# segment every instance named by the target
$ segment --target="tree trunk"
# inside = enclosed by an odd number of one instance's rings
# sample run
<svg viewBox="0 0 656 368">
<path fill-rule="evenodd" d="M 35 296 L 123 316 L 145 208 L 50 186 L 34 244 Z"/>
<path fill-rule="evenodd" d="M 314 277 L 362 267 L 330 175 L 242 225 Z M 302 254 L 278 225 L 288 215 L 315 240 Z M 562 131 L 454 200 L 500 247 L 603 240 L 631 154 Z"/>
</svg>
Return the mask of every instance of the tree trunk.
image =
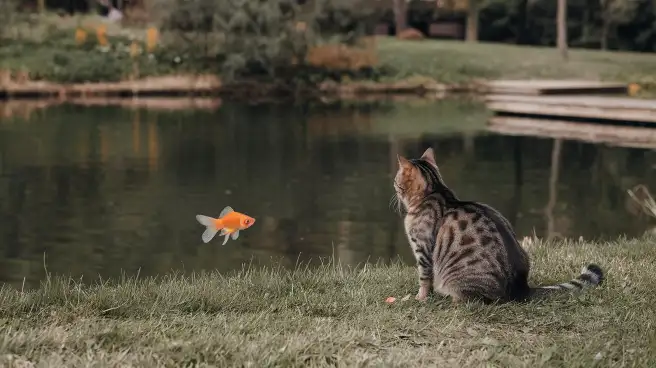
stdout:
<svg viewBox="0 0 656 368">
<path fill-rule="evenodd" d="M 557 47 L 563 59 L 564 60 L 568 60 L 567 28 L 567 0 L 558 0 L 557 19 Z"/>
<path fill-rule="evenodd" d="M 528 0 L 520 0 L 518 8 L 519 9 L 518 13 L 519 19 L 519 31 L 516 37 L 516 43 L 520 45 L 530 45 L 530 36 L 528 22 Z"/>
<path fill-rule="evenodd" d="M 608 36 L 610 27 L 608 21 L 604 19 L 602 27 L 601 41 L 600 39 L 601 44 L 601 46 L 600 44 L 602 50 L 607 50 L 608 46 Z"/>
<path fill-rule="evenodd" d="M 467 16 L 466 25 L 466 42 L 478 42 L 478 31 L 479 13 L 480 7 L 477 0 L 469 0 L 468 12 Z"/>
<path fill-rule="evenodd" d="M 396 35 L 399 35 L 401 31 L 405 30 L 407 23 L 407 13 L 406 4 L 405 0 L 394 0 L 393 4 L 394 8 L 395 24 L 395 31 Z"/>
<path fill-rule="evenodd" d="M 44 13 L 46 9 L 45 0 L 38 0 L 38 10 L 40 13 Z"/>
</svg>

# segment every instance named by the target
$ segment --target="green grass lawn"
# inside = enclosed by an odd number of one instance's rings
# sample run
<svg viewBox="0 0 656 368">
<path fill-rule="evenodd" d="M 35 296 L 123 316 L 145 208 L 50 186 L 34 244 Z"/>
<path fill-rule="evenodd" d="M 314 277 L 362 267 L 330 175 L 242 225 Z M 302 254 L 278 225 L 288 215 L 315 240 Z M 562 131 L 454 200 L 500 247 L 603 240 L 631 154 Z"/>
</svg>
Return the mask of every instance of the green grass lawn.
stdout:
<svg viewBox="0 0 656 368">
<path fill-rule="evenodd" d="M 570 50 L 570 59 L 566 62 L 562 61 L 556 48 L 507 45 L 503 44 L 479 43 L 474 44 L 457 41 L 437 41 L 433 40 L 413 41 L 398 40 L 390 37 L 378 39 L 379 56 L 381 63 L 391 66 L 397 71 L 395 78 L 406 78 L 413 75 L 429 76 L 446 83 L 469 81 L 473 79 L 516 79 L 535 78 L 612 80 L 650 84 L 656 85 L 656 55 L 651 54 L 574 49 Z"/>
<path fill-rule="evenodd" d="M 656 56 L 652 54 L 575 49 L 570 50 L 570 61 L 562 61 L 557 50 L 551 47 L 538 47 L 436 40 L 411 41 L 399 40 L 393 37 L 379 37 L 378 44 L 380 66 L 386 66 L 389 73 L 384 81 L 406 79 L 410 77 L 429 77 L 443 83 L 457 83 L 475 80 L 544 78 L 561 79 L 611 80 L 638 83 L 647 89 L 656 90 Z M 145 36 L 144 29 L 108 24 L 107 33 L 114 48 L 108 52 L 99 51 L 94 46 L 95 35 L 93 29 L 104 22 L 97 16 L 60 17 L 52 14 L 35 17 L 31 24 L 19 24 L 11 27 L 7 35 L 14 35 L 18 41 L 3 41 L 0 45 L 0 69 L 20 70 L 27 69 L 33 78 L 50 80 L 59 82 L 106 81 L 125 79 L 133 70 L 133 60 L 128 56 L 130 39 L 134 38 L 143 43 Z M 192 62 L 178 64 L 174 61 L 180 51 L 173 47 L 164 46 L 157 49 L 155 57 L 151 59 L 143 55 L 137 59 L 141 76 L 188 72 L 208 72 L 197 68 Z M 75 28 L 80 25 L 91 31 L 86 46 L 78 46 L 75 41 Z"/>
<path fill-rule="evenodd" d="M 350 271 L 331 264 L 312 270 L 301 268 L 293 272 L 280 269 L 247 270 L 228 276 L 214 274 L 191 277 L 171 276 L 156 280 L 127 280 L 89 287 L 55 278 L 36 291 L 22 292 L 5 288 L 0 291 L 0 364 L 29 361 L 47 366 L 89 367 L 125 366 L 227 366 L 279 367 L 361 366 L 417 367 L 421 366 L 486 367 L 524 367 L 655 366 L 656 360 L 656 238 L 605 244 L 575 243 L 538 244 L 529 248 L 533 261 L 532 284 L 543 284 L 566 280 L 577 274 L 583 264 L 592 261 L 603 266 L 608 276 L 604 285 L 578 296 L 565 295 L 545 301 L 489 306 L 471 304 L 456 306 L 436 297 L 425 303 L 401 299 L 404 295 L 416 293 L 416 270 L 410 266 L 369 264 Z M 384 301 L 387 296 L 397 296 L 397 303 L 387 305 Z"/>
</svg>

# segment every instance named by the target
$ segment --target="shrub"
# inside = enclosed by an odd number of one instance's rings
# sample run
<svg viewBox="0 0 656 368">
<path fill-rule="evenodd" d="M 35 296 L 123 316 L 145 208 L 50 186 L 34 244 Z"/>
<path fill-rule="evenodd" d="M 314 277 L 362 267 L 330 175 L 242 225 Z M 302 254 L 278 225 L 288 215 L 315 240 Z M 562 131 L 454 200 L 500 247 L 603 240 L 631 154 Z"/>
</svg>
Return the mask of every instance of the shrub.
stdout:
<svg viewBox="0 0 656 368">
<path fill-rule="evenodd" d="M 344 43 L 352 44 L 373 29 L 375 10 L 362 6 L 363 0 L 317 0 L 311 8 L 298 5 L 297 0 L 238 0 L 219 2 L 212 0 L 171 0 L 170 13 L 161 20 L 161 29 L 170 34 L 175 49 L 180 50 L 196 62 L 209 67 L 214 64 L 221 73 L 224 80 L 229 82 L 239 78 L 264 78 L 289 81 L 290 75 L 302 80 L 307 66 L 328 65 L 348 66 L 350 70 L 358 63 L 349 62 L 345 65 L 339 61 L 345 49 L 337 46 L 316 47 L 323 43 L 339 44 Z M 332 61 L 326 63 L 316 62 L 317 54 L 329 54 Z M 307 64 L 306 56 L 315 61 Z"/>
<path fill-rule="evenodd" d="M 323 39 L 338 38 L 341 43 L 353 44 L 363 36 L 373 34 L 375 26 L 382 17 L 386 9 L 381 3 L 386 3 L 375 0 L 317 0 L 317 9 L 313 16 L 315 22 L 320 35 Z"/>
<path fill-rule="evenodd" d="M 10 30 L 16 22 L 20 14 L 18 12 L 18 0 L 0 0 L 0 40 L 9 37 Z"/>
<path fill-rule="evenodd" d="M 93 29 L 86 30 L 89 35 L 81 42 L 76 39 L 76 29 L 61 29 L 51 31 L 48 37 L 41 42 L 28 39 L 4 44 L 0 49 L 0 69 L 8 69 L 15 72 L 19 70 L 30 70 L 30 79 L 69 83 L 88 82 L 102 82 L 117 81 L 131 77 L 137 71 L 139 77 L 189 71 L 191 67 L 182 59 L 176 59 L 177 55 L 170 50 L 157 48 L 151 53 L 140 53 L 134 56 L 131 44 L 136 43 L 140 49 L 146 49 L 146 40 L 132 40 L 127 36 L 105 35 L 107 43 L 104 47 L 100 45 Z"/>
</svg>

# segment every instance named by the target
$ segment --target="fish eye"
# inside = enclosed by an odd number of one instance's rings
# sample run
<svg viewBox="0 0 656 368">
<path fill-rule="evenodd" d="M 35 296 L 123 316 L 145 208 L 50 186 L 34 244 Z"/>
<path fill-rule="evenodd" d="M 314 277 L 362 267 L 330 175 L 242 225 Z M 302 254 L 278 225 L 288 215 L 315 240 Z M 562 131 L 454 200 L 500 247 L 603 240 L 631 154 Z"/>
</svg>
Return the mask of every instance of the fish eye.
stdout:
<svg viewBox="0 0 656 368">
<path fill-rule="evenodd" d="M 248 220 L 247 218 L 244 222 L 245 224 L 249 224 L 250 222 L 249 218 Z"/>
</svg>

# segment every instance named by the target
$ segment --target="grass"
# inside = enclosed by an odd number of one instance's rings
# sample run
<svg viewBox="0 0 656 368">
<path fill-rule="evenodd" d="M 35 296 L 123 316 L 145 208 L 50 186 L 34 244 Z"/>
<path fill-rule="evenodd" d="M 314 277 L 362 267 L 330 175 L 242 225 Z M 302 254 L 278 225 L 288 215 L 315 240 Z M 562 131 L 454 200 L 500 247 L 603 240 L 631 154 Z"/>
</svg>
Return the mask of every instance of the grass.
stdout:
<svg viewBox="0 0 656 368">
<path fill-rule="evenodd" d="M 656 362 L 656 262 L 656 238 L 647 238 L 607 244 L 577 243 L 532 244 L 529 249 L 533 260 L 532 283 L 544 284 L 568 279 L 590 260 L 604 266 L 608 278 L 604 286 L 577 296 L 565 295 L 544 301 L 488 306 L 472 304 L 456 306 L 438 298 L 423 303 L 400 300 L 403 295 L 416 293 L 416 269 L 399 264 L 369 264 L 357 269 L 347 269 L 331 263 L 312 270 L 301 267 L 294 271 L 279 269 L 244 270 L 231 275 L 207 274 L 190 277 L 168 276 L 158 279 L 127 279 L 88 287 L 74 281 L 52 278 L 35 291 L 0 290 L 0 364 L 33 362 L 48 366 L 90 367 L 119 366 L 241 366 L 264 367 L 375 366 L 404 367 L 433 366 L 472 367 L 476 366 L 523 367 L 654 366 Z M 398 301 L 391 305 L 383 302 L 387 296 L 396 296 Z"/>
<path fill-rule="evenodd" d="M 437 40 L 410 41 L 397 39 L 393 37 L 377 37 L 377 47 L 380 70 L 385 75 L 381 82 L 389 82 L 427 77 L 447 84 L 467 82 L 475 80 L 540 78 L 604 80 L 638 83 L 647 91 L 656 90 L 656 65 L 653 54 L 576 49 L 570 49 L 570 60 L 564 63 L 555 48 Z M 0 70 L 28 70 L 32 78 L 63 82 L 98 81 L 102 82 L 125 79 L 133 74 L 133 64 L 139 65 L 139 76 L 149 76 L 193 72 L 206 73 L 208 65 L 198 66 L 184 51 L 175 47 L 162 46 L 150 57 L 144 54 L 133 60 L 129 56 L 129 45 L 135 38 L 142 46 L 146 37 L 144 29 L 136 27 L 122 27 L 117 24 L 107 24 L 107 33 L 112 47 L 110 51 L 100 51 L 95 45 L 94 29 L 105 22 L 98 16 L 59 17 L 51 14 L 33 16 L 32 24 L 17 24 L 8 32 L 21 42 L 4 42 L 0 47 Z M 85 46 L 76 45 L 74 38 L 76 26 L 82 26 L 90 32 Z M 320 65 L 335 63 L 333 52 L 324 52 L 317 56 Z M 366 51 L 351 55 L 352 58 L 376 59 Z M 352 60 L 356 64 L 369 64 L 363 60 Z M 216 72 L 218 68 L 213 67 L 212 72 Z M 164 35 L 162 40 L 171 38 Z"/>
<path fill-rule="evenodd" d="M 396 71 L 394 78 L 402 79 L 415 75 L 429 76 L 445 83 L 456 83 L 470 81 L 474 79 L 518 79 L 539 78 L 609 80 L 656 85 L 656 65 L 653 54 L 576 49 L 570 49 L 570 59 L 567 63 L 562 61 L 556 48 L 544 47 L 520 46 L 503 44 L 481 43 L 474 44 L 456 41 L 406 41 L 393 38 L 381 38 L 378 44 L 381 62 L 394 67 Z"/>
</svg>

